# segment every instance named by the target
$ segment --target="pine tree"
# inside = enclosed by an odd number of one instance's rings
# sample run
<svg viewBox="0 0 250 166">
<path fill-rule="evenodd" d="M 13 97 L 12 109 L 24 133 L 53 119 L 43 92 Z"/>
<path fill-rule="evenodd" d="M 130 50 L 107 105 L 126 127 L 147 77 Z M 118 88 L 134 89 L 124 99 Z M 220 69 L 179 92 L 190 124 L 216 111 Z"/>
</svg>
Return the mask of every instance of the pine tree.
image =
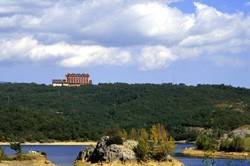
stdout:
<svg viewBox="0 0 250 166">
<path fill-rule="evenodd" d="M 118 136 L 119 136 L 124 139 L 127 140 L 128 139 L 128 135 L 126 131 L 126 130 L 123 129 L 118 131 Z"/>
<path fill-rule="evenodd" d="M 143 128 L 139 130 L 139 134 L 138 143 L 137 147 L 135 148 L 135 152 L 137 156 L 138 159 L 144 161 L 145 161 L 149 158 L 150 148 L 149 144 L 148 143 L 148 136 L 149 138 L 147 131 Z"/>
<path fill-rule="evenodd" d="M 136 129 L 132 128 L 129 134 L 129 139 L 136 140 L 138 139 L 138 135 Z"/>
<path fill-rule="evenodd" d="M 158 144 L 158 138 L 159 138 L 158 134 L 158 130 L 156 125 L 153 125 L 150 130 L 150 137 L 151 141 L 155 144 Z"/>
<path fill-rule="evenodd" d="M 147 129 L 142 128 L 141 130 L 140 128 L 139 135 L 140 139 L 142 139 L 146 141 L 148 141 L 148 138 L 149 136 L 146 130 Z"/>
</svg>

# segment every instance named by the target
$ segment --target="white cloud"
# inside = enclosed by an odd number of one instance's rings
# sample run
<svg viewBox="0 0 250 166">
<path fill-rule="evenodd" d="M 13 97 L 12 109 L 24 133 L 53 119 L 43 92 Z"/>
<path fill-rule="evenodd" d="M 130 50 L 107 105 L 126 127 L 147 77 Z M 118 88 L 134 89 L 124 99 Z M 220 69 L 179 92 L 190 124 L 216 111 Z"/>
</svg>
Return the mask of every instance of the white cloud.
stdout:
<svg viewBox="0 0 250 166">
<path fill-rule="evenodd" d="M 73 67 L 108 64 L 109 65 L 118 65 L 127 64 L 133 61 L 138 64 L 139 68 L 143 70 L 154 70 L 163 68 L 178 60 L 198 57 L 202 55 L 208 55 L 212 56 L 217 54 L 229 56 L 243 52 L 250 51 L 250 17 L 243 13 L 223 13 L 215 8 L 195 1 L 194 5 L 196 9 L 193 13 L 185 13 L 177 8 L 170 6 L 169 3 L 177 2 L 174 0 L 87 0 L 83 1 L 75 0 L 56 1 L 48 0 L 40 1 L 16 0 L 10 1 L 4 0 L 0 2 L 0 47 L 4 50 L 0 56 L 0 60 L 22 59 L 26 59 L 34 61 L 44 61 L 52 59 L 58 64 L 68 67 Z"/>
<path fill-rule="evenodd" d="M 139 62 L 141 65 L 141 69 L 144 70 L 150 70 L 159 69 L 165 67 L 172 62 L 176 60 L 177 60 L 178 56 L 174 55 L 171 50 L 163 46 L 150 46 L 148 47 L 144 47 L 141 52 L 141 56 L 139 58 Z"/>
<path fill-rule="evenodd" d="M 65 67 L 84 67 L 94 65 L 120 65 L 129 64 L 131 61 L 131 55 L 126 51 L 118 49 L 120 48 L 109 47 L 105 47 L 97 45 L 72 45 L 65 43 L 58 43 L 49 45 L 45 45 L 40 43 L 36 40 L 30 37 L 25 37 L 20 39 L 2 40 L 0 42 L 0 49 L 1 51 L 0 60 L 9 59 L 9 60 L 20 61 L 24 59 L 31 61 L 39 61 L 43 60 L 54 59 L 56 63 L 61 65 Z"/>
</svg>

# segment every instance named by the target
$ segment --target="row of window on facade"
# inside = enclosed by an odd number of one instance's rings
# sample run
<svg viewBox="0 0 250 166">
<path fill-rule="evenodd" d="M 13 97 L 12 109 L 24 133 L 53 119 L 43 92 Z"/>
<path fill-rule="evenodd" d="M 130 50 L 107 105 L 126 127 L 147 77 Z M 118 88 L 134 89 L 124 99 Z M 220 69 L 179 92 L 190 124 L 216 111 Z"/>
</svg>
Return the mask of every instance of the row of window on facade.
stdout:
<svg viewBox="0 0 250 166">
<path fill-rule="evenodd" d="M 84 74 L 81 74 L 69 73 L 65 75 L 65 79 L 56 79 L 52 80 L 52 86 L 56 87 L 65 86 L 77 86 L 86 85 L 90 85 L 92 84 L 92 80 L 90 79 L 90 75 L 88 74 L 82 73 Z"/>
</svg>

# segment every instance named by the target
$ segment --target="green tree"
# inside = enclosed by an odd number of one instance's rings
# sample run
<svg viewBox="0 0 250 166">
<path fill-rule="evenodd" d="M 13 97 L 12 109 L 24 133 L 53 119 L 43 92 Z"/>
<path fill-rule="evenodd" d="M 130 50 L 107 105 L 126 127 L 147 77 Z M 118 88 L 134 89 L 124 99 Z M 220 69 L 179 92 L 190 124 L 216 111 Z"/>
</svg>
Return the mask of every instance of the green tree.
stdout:
<svg viewBox="0 0 250 166">
<path fill-rule="evenodd" d="M 168 154 L 169 154 L 174 152 L 176 147 L 174 138 L 171 136 L 169 136 L 167 143 L 167 145 L 166 150 Z"/>
<path fill-rule="evenodd" d="M 146 161 L 149 157 L 150 151 L 150 147 L 148 141 L 148 137 L 149 137 L 147 132 L 146 129 L 142 128 L 144 129 L 140 129 L 139 132 L 138 144 L 136 148 L 134 150 L 136 154 L 138 160 L 142 161 Z"/>
<path fill-rule="evenodd" d="M 137 129 L 132 128 L 129 134 L 129 139 L 136 140 L 138 139 L 138 134 L 136 130 Z"/>
<path fill-rule="evenodd" d="M 238 137 L 233 137 L 233 139 L 231 143 L 229 148 L 230 150 L 231 151 L 240 152 L 244 151 L 243 139 L 242 138 L 237 136 Z"/>
<path fill-rule="evenodd" d="M 139 161 L 144 161 L 148 160 L 150 151 L 150 148 L 146 139 L 145 141 L 144 138 L 139 138 L 138 144 L 135 148 L 134 150 L 137 158 Z"/>
<path fill-rule="evenodd" d="M 165 160 L 167 155 L 168 154 L 172 153 L 175 149 L 175 145 L 173 137 L 169 136 L 167 131 L 163 125 L 159 124 L 155 125 L 153 125 L 150 130 L 150 138 L 152 142 L 151 148 L 152 150 L 152 152 L 151 152 L 154 158 L 154 159 L 159 160 Z"/>
<path fill-rule="evenodd" d="M 154 144 L 158 144 L 159 137 L 158 132 L 158 130 L 156 125 L 153 125 L 150 130 L 150 138 Z"/>
<path fill-rule="evenodd" d="M 118 135 L 122 138 L 126 140 L 128 139 L 128 135 L 126 131 L 126 130 L 123 129 L 118 131 Z"/>
<path fill-rule="evenodd" d="M 226 152 L 230 151 L 230 147 L 231 141 L 227 138 L 225 139 L 220 140 L 220 144 L 219 149 L 221 151 L 226 151 Z"/>
<path fill-rule="evenodd" d="M 143 128 L 139 130 L 139 138 L 144 140 L 147 141 L 148 141 L 149 137 L 148 133 L 147 133 L 146 129 Z"/>
<path fill-rule="evenodd" d="M 204 133 L 202 133 L 197 137 L 196 142 L 197 149 L 204 150 L 217 150 L 218 144 L 217 140 L 210 134 Z"/>
</svg>

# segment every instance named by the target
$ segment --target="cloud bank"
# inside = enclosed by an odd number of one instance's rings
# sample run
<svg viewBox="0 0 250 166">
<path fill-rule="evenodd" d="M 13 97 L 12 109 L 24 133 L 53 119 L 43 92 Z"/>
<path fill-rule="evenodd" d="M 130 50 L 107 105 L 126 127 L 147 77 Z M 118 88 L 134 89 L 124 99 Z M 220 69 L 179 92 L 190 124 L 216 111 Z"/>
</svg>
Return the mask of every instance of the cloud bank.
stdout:
<svg viewBox="0 0 250 166">
<path fill-rule="evenodd" d="M 133 1 L 125 0 L 67 0 L 63 1 L 59 0 L 30 1 L 24 0 L 1 0 L 0 5 L 0 61 L 9 61 L 22 62 L 27 61 L 44 63 L 48 62 L 65 67 L 85 67 L 99 65 L 125 65 L 136 64 L 140 70 L 153 70 L 165 68 L 176 61 L 203 56 L 224 55 L 228 56 L 250 51 L 250 17 L 243 13 L 224 13 L 210 6 L 196 2 L 194 4 L 196 10 L 192 13 L 185 13 L 177 8 L 170 6 L 170 4 L 176 1 L 170 0 L 137 0 Z"/>
</svg>

